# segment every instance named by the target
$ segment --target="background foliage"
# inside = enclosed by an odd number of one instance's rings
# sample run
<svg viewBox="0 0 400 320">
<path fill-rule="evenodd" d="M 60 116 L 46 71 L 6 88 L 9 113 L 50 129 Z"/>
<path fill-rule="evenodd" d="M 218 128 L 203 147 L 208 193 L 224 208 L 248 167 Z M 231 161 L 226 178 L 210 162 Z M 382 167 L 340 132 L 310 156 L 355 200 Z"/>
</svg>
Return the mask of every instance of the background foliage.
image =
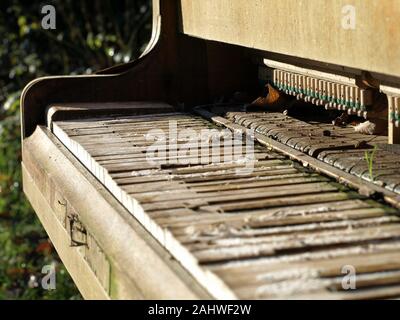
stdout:
<svg viewBox="0 0 400 320">
<path fill-rule="evenodd" d="M 150 0 L 106 0 L 88 1 L 56 0 L 50 1 L 0 0 L 0 173 L 0 299 L 76 299 L 81 297 L 58 257 L 40 224 L 22 192 L 20 164 L 21 156 L 20 148 L 19 101 L 21 91 L 26 84 L 33 79 L 41 76 L 63 74 L 82 74 L 105 68 L 118 63 L 128 62 L 139 55 L 150 37 L 151 29 L 151 15 Z M 44 265 L 52 263 L 57 264 L 57 289 L 51 292 L 40 288 L 41 270 Z M 41 28 L 41 7 L 49 3 L 56 8 L 56 30 L 45 30 Z"/>
</svg>

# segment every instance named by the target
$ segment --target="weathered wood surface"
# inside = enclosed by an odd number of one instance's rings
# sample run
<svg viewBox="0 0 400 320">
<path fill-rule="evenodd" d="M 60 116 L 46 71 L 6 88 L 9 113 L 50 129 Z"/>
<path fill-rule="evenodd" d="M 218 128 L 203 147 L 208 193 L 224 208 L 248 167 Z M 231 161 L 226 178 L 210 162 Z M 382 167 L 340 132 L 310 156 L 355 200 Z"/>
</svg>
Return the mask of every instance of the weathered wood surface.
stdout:
<svg viewBox="0 0 400 320">
<path fill-rule="evenodd" d="M 196 156 L 169 154 L 169 164 L 147 156 L 148 149 L 156 140 L 148 139 L 149 129 L 162 129 L 167 134 L 171 121 L 177 124 L 178 132 L 184 129 L 191 129 L 198 133 L 202 129 L 218 129 L 200 117 L 182 113 L 163 114 L 57 121 L 53 122 L 53 132 L 60 140 L 86 167 L 194 277 L 213 297 L 264 298 L 366 298 L 399 296 L 399 242 L 400 226 L 397 210 L 374 201 L 331 181 L 324 176 L 308 171 L 281 155 L 255 144 L 254 171 L 238 175 L 236 169 L 244 167 L 244 161 L 200 162 Z M 344 291 L 341 286 L 342 268 L 346 265 L 354 266 L 360 280 L 357 290 Z M 183 139 L 166 137 L 167 152 L 188 142 Z M 235 140 L 236 146 L 242 146 L 244 142 Z M 185 165 L 181 159 L 189 160 Z"/>
<path fill-rule="evenodd" d="M 331 0 L 322 2 L 318 0 L 312 0 L 297 2 L 290 0 L 255 0 L 251 1 L 243 0 L 181 0 L 182 24 L 183 33 L 199 38 L 235 44 L 246 47 L 259 49 L 273 53 L 277 53 L 306 59 L 345 67 L 400 77 L 400 63 L 397 58 L 400 54 L 400 48 L 396 45 L 400 40 L 400 34 L 395 27 L 400 17 L 400 3 L 396 0 L 387 0 L 383 2 L 378 0 L 372 0 L 367 3 L 361 0 L 355 0 L 350 3 L 345 0 Z M 354 21 L 350 28 L 346 27 L 349 21 Z"/>
<path fill-rule="evenodd" d="M 207 299 L 211 297 L 197 282 L 130 214 L 105 188 L 60 142 L 50 131 L 43 127 L 38 127 L 33 135 L 24 141 L 23 154 L 23 179 L 24 191 L 48 233 L 56 249 L 84 298 L 89 299 Z M 72 215 L 79 224 L 79 229 L 84 229 L 83 233 L 76 228 L 69 228 Z M 71 239 L 80 240 L 80 244 Z"/>
<path fill-rule="evenodd" d="M 386 136 L 367 135 L 356 133 L 352 127 L 339 127 L 328 124 L 320 123 L 309 123 L 278 113 L 273 113 L 255 112 L 251 113 L 245 112 L 227 112 L 226 117 L 233 122 L 245 127 L 254 129 L 258 133 L 272 139 L 298 150 L 351 174 L 386 188 L 393 192 L 400 192 L 400 155 L 393 151 L 378 148 L 374 154 L 373 163 L 373 175 L 372 180 L 369 171 L 369 167 L 365 157 L 366 152 L 371 153 L 374 146 L 382 145 L 386 143 Z M 323 135 L 328 131 L 330 135 Z"/>
</svg>

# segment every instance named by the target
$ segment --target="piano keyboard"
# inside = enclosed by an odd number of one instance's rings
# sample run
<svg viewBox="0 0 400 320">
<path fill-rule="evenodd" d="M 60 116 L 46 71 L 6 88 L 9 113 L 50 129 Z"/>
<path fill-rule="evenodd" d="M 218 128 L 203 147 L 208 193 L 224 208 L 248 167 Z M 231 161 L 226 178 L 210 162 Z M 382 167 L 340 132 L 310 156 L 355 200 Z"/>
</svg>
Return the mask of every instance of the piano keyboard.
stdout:
<svg viewBox="0 0 400 320">
<path fill-rule="evenodd" d="M 269 298 L 299 298 L 355 299 L 400 297 L 400 223 L 397 210 L 365 197 L 321 175 L 306 169 L 297 163 L 256 143 L 251 170 L 243 171 L 245 162 L 233 158 L 227 162 L 225 158 L 204 160 L 181 151 L 188 142 L 185 134 L 213 130 L 220 133 L 222 129 L 201 118 L 188 113 L 170 113 L 132 116 L 94 117 L 85 119 L 53 121 L 52 132 L 125 207 L 192 275 L 204 287 L 216 298 L 264 299 Z M 191 140 L 190 150 L 209 151 L 214 147 L 221 151 L 224 132 L 196 144 Z M 231 147 L 236 148 L 238 159 L 248 159 L 247 141 L 234 136 Z M 347 290 L 344 284 L 346 274 L 352 267 L 356 273 L 356 289 Z M 149 153 L 149 149 L 159 142 L 162 158 Z M 172 136 L 168 134 L 163 137 L 160 133 L 170 133 L 171 122 L 176 130 Z"/>
</svg>

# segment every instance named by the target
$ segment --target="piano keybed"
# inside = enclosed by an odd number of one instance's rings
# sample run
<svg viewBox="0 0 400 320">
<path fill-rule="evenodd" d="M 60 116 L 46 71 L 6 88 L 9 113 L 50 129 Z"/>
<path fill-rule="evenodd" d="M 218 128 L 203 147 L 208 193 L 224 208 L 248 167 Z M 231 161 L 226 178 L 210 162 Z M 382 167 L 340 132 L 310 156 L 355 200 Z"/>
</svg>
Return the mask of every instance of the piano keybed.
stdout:
<svg viewBox="0 0 400 320">
<path fill-rule="evenodd" d="M 400 231 L 400 223 L 397 210 L 365 197 L 315 172 L 306 169 L 279 153 L 254 144 L 254 170 L 238 174 L 237 170 L 243 168 L 243 161 L 226 161 L 222 158 L 217 161 L 200 161 L 196 155 L 176 153 L 187 142 L 184 137 L 166 135 L 165 140 L 155 138 L 153 128 L 167 133 L 173 122 L 179 132 L 190 129 L 196 133 L 202 130 L 222 130 L 203 118 L 185 113 L 164 113 L 150 115 L 102 117 L 92 117 L 88 119 L 53 121 L 53 133 L 161 244 L 216 298 L 342 298 L 347 299 L 400 297 L 400 260 L 398 235 Z M 344 267 L 351 265 L 357 272 L 357 290 L 344 290 L 342 286 Z M 156 141 L 166 143 L 165 158 L 148 157 L 149 147 Z M 205 145 L 221 150 L 221 142 L 227 133 L 191 146 L 200 152 Z M 245 142 L 235 137 L 231 142 L 241 160 L 247 156 Z"/>
</svg>

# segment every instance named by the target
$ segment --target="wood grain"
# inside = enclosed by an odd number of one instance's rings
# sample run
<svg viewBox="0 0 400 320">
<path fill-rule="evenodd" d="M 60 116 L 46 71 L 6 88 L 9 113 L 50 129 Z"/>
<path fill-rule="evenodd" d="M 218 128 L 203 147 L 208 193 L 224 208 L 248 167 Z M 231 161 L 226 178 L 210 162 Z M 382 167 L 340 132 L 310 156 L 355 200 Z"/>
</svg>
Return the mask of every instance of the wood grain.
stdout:
<svg viewBox="0 0 400 320">
<path fill-rule="evenodd" d="M 396 264 L 400 226 L 397 210 L 369 199 L 322 176 L 304 169 L 277 152 L 255 145 L 254 171 L 239 176 L 235 170 L 244 165 L 239 162 L 210 162 L 204 163 L 196 162 L 181 164 L 182 159 L 173 154 L 168 165 L 158 162 L 148 163 L 145 154 L 152 141 L 145 139 L 148 131 L 158 125 L 166 131 L 170 121 L 176 121 L 178 131 L 190 128 L 199 131 L 203 129 L 219 129 L 199 117 L 183 113 L 167 114 L 87 118 L 83 121 L 71 119 L 53 122 L 53 132 L 62 142 L 86 167 L 169 252 L 191 273 L 196 280 L 214 296 L 245 298 L 297 298 L 301 297 L 348 298 L 387 297 L 397 295 L 398 274 L 400 267 Z M 341 267 L 352 264 L 360 274 L 360 288 L 352 292 L 341 290 Z M 168 147 L 174 148 L 183 145 L 183 140 L 171 140 L 167 137 L 166 142 L 172 142 Z M 361 257 L 355 253 L 365 252 Z"/>
</svg>

